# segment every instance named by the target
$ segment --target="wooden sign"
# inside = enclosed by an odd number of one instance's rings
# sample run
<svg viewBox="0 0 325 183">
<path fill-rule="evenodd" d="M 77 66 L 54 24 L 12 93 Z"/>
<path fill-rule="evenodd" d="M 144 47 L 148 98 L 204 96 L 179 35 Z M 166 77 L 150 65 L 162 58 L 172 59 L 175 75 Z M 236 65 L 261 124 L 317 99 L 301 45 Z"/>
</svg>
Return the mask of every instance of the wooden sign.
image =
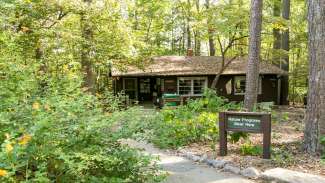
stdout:
<svg viewBox="0 0 325 183">
<path fill-rule="evenodd" d="M 263 133 L 263 159 L 270 159 L 271 134 L 271 114 L 267 113 L 242 112 L 220 112 L 219 115 L 219 119 L 220 151 L 220 155 L 224 157 L 227 153 L 227 131 L 239 132 L 258 133 Z"/>
</svg>

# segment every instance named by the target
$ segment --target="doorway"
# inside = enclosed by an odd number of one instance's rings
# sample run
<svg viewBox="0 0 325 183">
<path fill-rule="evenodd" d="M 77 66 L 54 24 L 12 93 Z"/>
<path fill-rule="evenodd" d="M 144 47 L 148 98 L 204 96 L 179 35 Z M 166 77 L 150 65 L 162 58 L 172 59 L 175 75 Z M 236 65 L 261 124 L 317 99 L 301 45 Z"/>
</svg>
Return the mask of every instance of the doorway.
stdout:
<svg viewBox="0 0 325 183">
<path fill-rule="evenodd" d="M 142 101 L 151 101 L 152 99 L 152 92 L 153 80 L 150 78 L 140 78 L 139 81 L 139 100 Z"/>
<path fill-rule="evenodd" d="M 125 94 L 129 96 L 129 99 L 136 100 L 138 100 L 138 91 L 137 78 L 123 78 L 123 89 L 125 92 Z"/>
</svg>

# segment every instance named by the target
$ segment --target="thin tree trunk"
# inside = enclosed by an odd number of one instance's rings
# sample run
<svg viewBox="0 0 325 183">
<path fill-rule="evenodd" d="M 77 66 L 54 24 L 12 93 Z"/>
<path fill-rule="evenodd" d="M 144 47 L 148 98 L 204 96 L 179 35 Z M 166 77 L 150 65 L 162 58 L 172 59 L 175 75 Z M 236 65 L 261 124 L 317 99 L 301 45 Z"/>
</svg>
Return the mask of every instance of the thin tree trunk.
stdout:
<svg viewBox="0 0 325 183">
<path fill-rule="evenodd" d="M 40 39 L 37 39 L 36 44 L 35 54 L 35 58 L 40 65 L 39 71 L 39 75 L 40 75 L 38 83 L 39 83 L 39 88 L 41 95 L 45 94 L 46 88 L 48 85 L 47 78 L 45 77 L 48 71 L 48 69 L 47 64 L 46 64 L 44 59 L 43 58 L 44 53 L 42 48 L 41 41 Z"/>
<path fill-rule="evenodd" d="M 280 68 L 286 71 L 289 71 L 289 54 L 290 46 L 289 29 L 288 29 L 284 31 L 282 37 L 282 49 L 286 51 L 287 51 L 287 54 L 283 57 L 285 58 L 281 59 Z M 289 80 L 288 76 L 284 76 L 282 80 L 281 81 L 281 104 L 284 105 L 288 105 L 289 84 Z M 290 0 L 283 0 L 282 3 L 282 17 L 287 20 L 291 19 L 290 18 Z"/>
<path fill-rule="evenodd" d="M 80 21 L 81 25 L 81 31 L 83 40 L 82 44 L 81 57 L 81 63 L 83 75 L 83 81 L 84 79 L 83 85 L 83 89 L 84 87 L 86 91 L 93 93 L 95 92 L 95 87 L 94 89 L 95 83 L 95 76 L 93 72 L 91 54 L 92 47 L 91 49 L 93 38 L 93 28 L 91 23 L 89 19 L 89 15 L 87 15 L 87 12 L 82 12 Z M 84 0 L 84 4 L 85 3 L 89 6 L 91 5 L 92 1 L 93 0 Z"/>
<path fill-rule="evenodd" d="M 192 45 L 191 47 L 191 33 L 189 23 L 189 19 L 187 19 L 186 34 L 187 32 L 187 49 L 191 49 Z"/>
<path fill-rule="evenodd" d="M 222 57 L 222 65 L 219 71 L 213 80 L 211 86 L 212 89 L 216 89 L 217 87 L 218 82 L 220 78 L 220 77 L 222 74 L 233 61 L 237 59 L 236 58 L 239 56 L 236 56 L 232 58 L 226 63 L 225 62 L 225 57 Z"/>
<path fill-rule="evenodd" d="M 207 21 L 208 27 L 208 34 L 209 50 L 209 55 L 211 56 L 215 56 L 215 45 L 213 37 L 213 32 L 214 32 L 211 26 L 211 21 L 209 16 Z M 205 5 L 207 10 L 209 10 L 210 6 L 210 0 L 206 0 L 206 1 Z"/>
<path fill-rule="evenodd" d="M 201 54 L 201 41 L 200 30 L 196 30 L 195 33 L 195 54 L 196 56 L 200 56 Z M 196 4 L 195 2 L 196 5 L 197 13 L 200 13 L 200 6 L 199 2 L 200 4 L 199 0 L 196 0 Z"/>
<path fill-rule="evenodd" d="M 246 88 L 245 95 L 244 106 L 246 110 L 252 111 L 257 101 L 258 88 L 259 72 L 260 53 L 261 47 L 261 38 L 262 20 L 262 16 L 263 0 L 251 0 L 251 6 L 250 29 L 250 34 L 249 53 L 246 78 Z"/>
<path fill-rule="evenodd" d="M 320 143 L 320 138 L 325 135 L 325 59 L 325 14 L 325 0 L 308 0 L 308 19 L 309 27 L 308 25 L 309 33 L 309 68 L 310 66 L 309 75 L 309 83 L 308 98 L 307 109 L 305 119 L 304 144 L 304 149 L 309 153 L 314 154 L 322 150 L 322 147 Z"/>
<path fill-rule="evenodd" d="M 280 59 L 281 59 L 278 51 L 281 49 L 281 37 L 280 30 L 277 28 L 273 28 L 273 40 L 274 38 L 273 45 L 273 63 L 274 63 L 279 66 L 280 66 Z M 281 0 L 275 0 L 274 3 L 273 12 L 273 16 L 279 18 L 281 13 L 280 10 Z"/>
<path fill-rule="evenodd" d="M 186 26 L 184 23 L 183 28 L 183 33 L 182 46 L 182 52 L 185 53 L 186 53 L 185 49 L 185 45 L 186 33 Z"/>
<path fill-rule="evenodd" d="M 195 52 L 195 56 L 200 56 L 201 52 L 200 54 L 201 46 L 201 44 L 199 36 L 199 31 L 196 31 L 194 35 L 194 42 L 195 46 L 194 44 Z"/>
<path fill-rule="evenodd" d="M 190 16 L 189 18 L 190 14 L 190 10 L 187 11 L 189 11 L 187 17 L 186 21 L 187 25 L 186 24 L 187 39 L 187 50 L 191 49 L 192 47 L 191 35 L 190 22 Z M 187 1 L 189 7 L 191 7 L 190 2 L 190 0 Z"/>
</svg>

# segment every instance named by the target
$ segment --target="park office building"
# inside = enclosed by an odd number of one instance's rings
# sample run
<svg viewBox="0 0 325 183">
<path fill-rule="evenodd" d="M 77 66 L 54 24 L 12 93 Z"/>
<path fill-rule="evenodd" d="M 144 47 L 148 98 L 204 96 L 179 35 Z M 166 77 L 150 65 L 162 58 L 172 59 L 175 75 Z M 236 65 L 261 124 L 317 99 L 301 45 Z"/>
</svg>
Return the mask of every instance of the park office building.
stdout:
<svg viewBox="0 0 325 183">
<path fill-rule="evenodd" d="M 142 68 L 134 66 L 129 66 L 123 69 L 118 69 L 113 67 L 112 72 L 114 93 L 124 92 L 128 96 L 131 101 L 146 102 L 155 101 L 160 98 L 165 94 L 178 94 L 184 101 L 188 98 L 196 98 L 202 96 L 204 88 L 211 87 L 212 82 L 216 75 L 220 71 L 221 65 L 221 58 L 212 56 L 161 56 L 152 58 L 145 63 Z M 217 87 L 218 94 L 229 99 L 229 101 L 243 101 L 245 90 L 245 79 L 247 63 L 247 58 L 243 57 L 232 61 L 224 71 L 218 80 Z M 265 62 L 260 62 L 260 69 L 259 85 L 258 98 L 258 102 L 272 102 L 275 104 L 280 104 L 280 99 L 283 97 L 281 91 L 281 81 L 288 73 L 280 69 L 276 66 Z"/>
</svg>

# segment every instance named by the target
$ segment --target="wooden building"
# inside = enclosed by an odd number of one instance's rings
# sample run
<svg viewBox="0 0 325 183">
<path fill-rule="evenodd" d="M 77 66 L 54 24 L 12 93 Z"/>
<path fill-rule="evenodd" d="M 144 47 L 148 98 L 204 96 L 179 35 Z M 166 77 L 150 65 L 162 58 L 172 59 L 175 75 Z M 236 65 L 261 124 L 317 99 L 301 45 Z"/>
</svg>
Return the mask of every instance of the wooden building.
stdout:
<svg viewBox="0 0 325 183">
<path fill-rule="evenodd" d="M 178 94 L 184 98 L 193 97 L 199 97 L 203 95 L 204 88 L 209 87 L 222 66 L 220 57 L 200 56 L 162 56 L 160 57 L 155 57 L 148 61 L 141 67 L 130 66 L 121 70 L 113 67 L 112 71 L 113 83 L 115 94 L 122 91 L 128 95 L 130 99 L 141 102 L 146 101 L 155 101 L 165 93 Z M 232 101 L 243 101 L 245 90 L 245 76 L 246 72 L 247 58 L 238 58 L 232 62 L 224 71 L 220 77 L 217 84 L 217 90 L 220 95 L 225 97 Z M 264 62 L 260 62 L 260 76 L 258 102 L 273 102 L 279 105 L 281 97 L 281 81 L 282 77 L 288 75 L 286 72 L 271 64 Z"/>
</svg>

